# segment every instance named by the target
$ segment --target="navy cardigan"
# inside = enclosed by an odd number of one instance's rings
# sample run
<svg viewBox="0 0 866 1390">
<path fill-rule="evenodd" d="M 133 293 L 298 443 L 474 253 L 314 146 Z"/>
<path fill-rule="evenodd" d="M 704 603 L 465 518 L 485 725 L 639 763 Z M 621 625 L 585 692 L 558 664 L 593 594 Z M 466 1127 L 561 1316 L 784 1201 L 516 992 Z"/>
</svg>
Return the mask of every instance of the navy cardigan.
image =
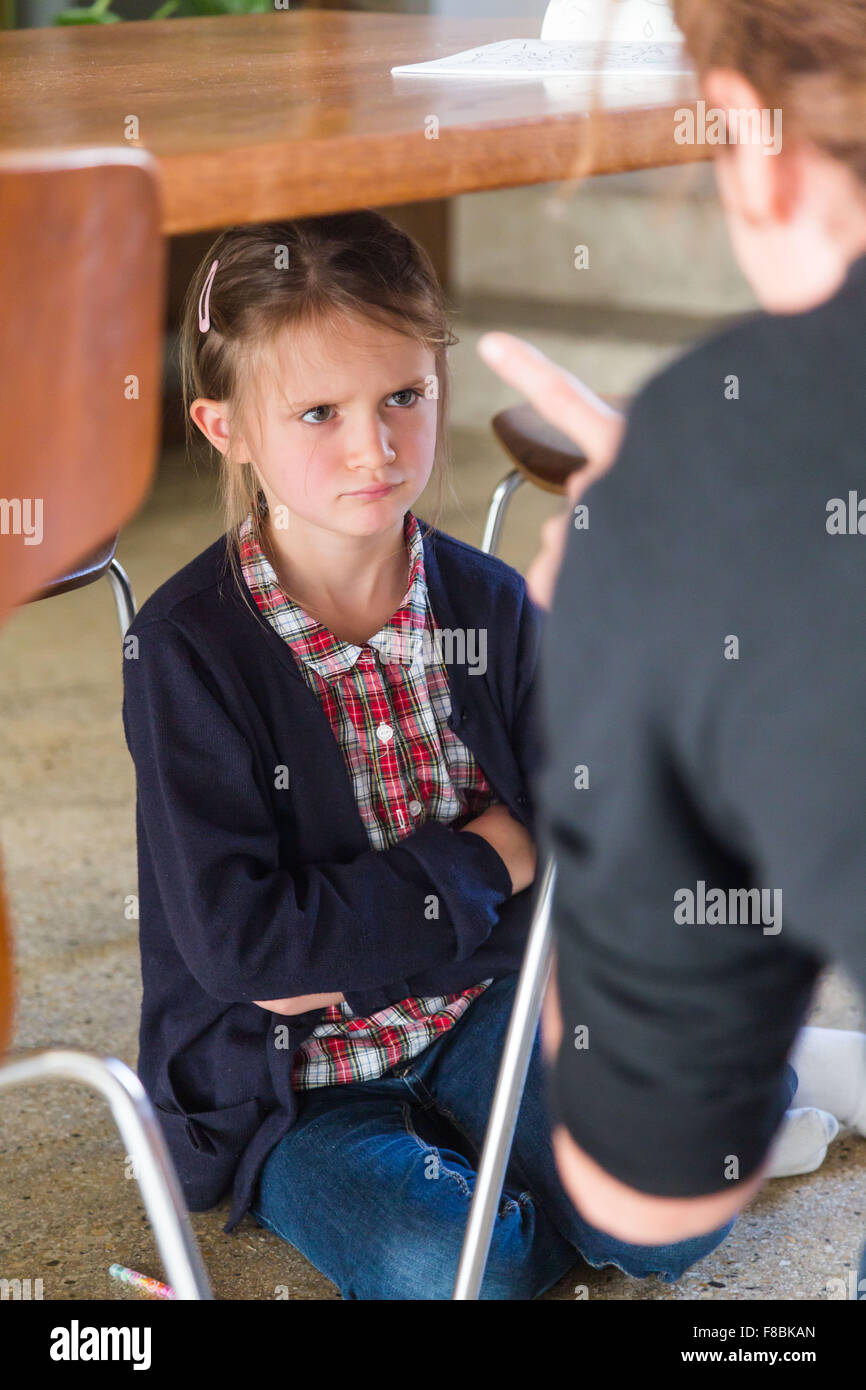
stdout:
<svg viewBox="0 0 866 1390">
<path fill-rule="evenodd" d="M 293 654 L 231 572 L 224 535 L 150 595 L 127 632 L 124 647 L 123 728 L 136 771 L 140 938 L 143 992 L 138 1071 L 157 1111 L 190 1210 L 211 1209 L 232 1189 L 228 1233 L 248 1210 L 261 1166 L 297 1116 L 291 1077 L 294 1052 L 324 1015 L 324 1009 L 287 1017 L 264 1010 L 251 1001 L 341 990 L 359 1017 L 406 997 L 445 994 L 519 970 L 535 896 L 534 886 L 511 896 L 508 872 L 500 856 L 481 838 L 431 820 L 386 850 L 371 849 L 340 747 Z M 426 582 L 443 645 L 452 697 L 451 727 L 476 756 L 498 799 L 535 835 L 534 779 L 541 750 L 534 680 L 543 613 L 529 598 L 522 575 L 506 563 L 423 523 Z M 486 670 L 474 669 L 446 633 L 486 632 Z M 483 645 L 466 642 L 474 661 Z"/>
</svg>

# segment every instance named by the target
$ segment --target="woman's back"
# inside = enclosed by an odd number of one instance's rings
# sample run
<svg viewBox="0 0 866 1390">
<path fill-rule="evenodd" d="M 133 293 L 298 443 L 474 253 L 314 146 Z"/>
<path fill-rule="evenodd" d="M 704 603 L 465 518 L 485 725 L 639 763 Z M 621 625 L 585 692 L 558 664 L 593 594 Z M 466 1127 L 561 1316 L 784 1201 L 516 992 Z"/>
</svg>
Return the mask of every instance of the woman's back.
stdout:
<svg viewBox="0 0 866 1390">
<path fill-rule="evenodd" d="M 858 257 L 839 292 L 809 312 L 791 315 L 761 313 L 698 346 L 651 381 L 636 399 L 616 465 L 587 495 L 589 526 L 570 533 L 541 655 L 542 719 L 553 744 L 578 747 L 593 790 L 576 798 L 566 759 L 547 757 L 538 796 L 557 857 L 558 982 L 563 1018 L 580 1019 L 603 1043 L 560 1063 L 557 1099 L 574 1138 L 615 1176 L 638 1190 L 682 1196 L 717 1191 L 724 1183 L 723 1155 L 737 1154 L 740 1174 L 753 1173 L 784 1110 L 783 1063 L 823 959 L 838 958 L 866 985 L 862 890 L 866 877 L 866 474 L 862 463 L 866 427 L 866 256 Z M 644 1133 L 644 1144 L 626 1155 L 610 1136 L 611 1105 Z M 654 1123 L 664 1097 L 686 1091 L 693 1101 Z M 582 679 L 584 698 L 576 707 L 571 693 Z M 640 979 L 639 1008 L 628 982 Z"/>
</svg>

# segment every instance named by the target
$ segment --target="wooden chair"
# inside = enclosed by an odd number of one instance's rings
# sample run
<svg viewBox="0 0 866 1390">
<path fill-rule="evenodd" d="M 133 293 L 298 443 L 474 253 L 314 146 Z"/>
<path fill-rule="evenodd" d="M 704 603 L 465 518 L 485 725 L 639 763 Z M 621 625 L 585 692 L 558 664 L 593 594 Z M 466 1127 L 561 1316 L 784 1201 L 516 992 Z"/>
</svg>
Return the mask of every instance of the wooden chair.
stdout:
<svg viewBox="0 0 866 1390">
<path fill-rule="evenodd" d="M 4 440 L 0 505 L 0 624 L 16 606 L 112 574 L 117 531 L 137 511 L 151 484 L 158 446 L 162 331 L 166 266 L 156 162 L 143 151 L 111 148 L 53 152 L 22 151 L 0 155 L 0 368 L 3 384 L 0 418 Z M 136 1074 L 121 1061 L 61 1047 L 17 1052 L 0 1067 L 0 1089 L 60 1076 L 94 1086 L 108 1101 L 134 1168 L 165 1267 L 179 1299 L 211 1298 L 177 1177 L 152 1107 Z M 4 1055 L 13 1031 L 14 1011 L 9 917 L 0 872 L 0 1055 Z M 118 602 L 122 630 L 132 602 Z"/>
<path fill-rule="evenodd" d="M 587 459 L 579 446 L 543 419 L 531 405 L 523 404 L 503 410 L 492 418 L 491 428 L 515 466 L 494 489 L 488 510 L 481 547 L 487 553 L 496 554 L 508 505 L 515 491 L 526 480 L 545 491 L 564 495 L 564 484 L 570 473 L 585 465 Z M 600 397 L 615 409 L 625 410 L 628 397 L 604 394 Z"/>
<path fill-rule="evenodd" d="M 34 602 L 91 584 L 106 575 L 111 583 L 122 636 L 125 634 L 137 611 L 133 592 L 128 575 L 116 557 L 116 548 L 119 537 L 118 533 L 96 547 L 92 553 L 84 557 L 64 574 L 57 577 L 40 592 L 31 597 L 27 602 Z"/>
<path fill-rule="evenodd" d="M 512 1146 L 515 1126 L 553 955 L 553 938 L 549 919 L 557 870 L 552 855 L 542 867 L 534 910 L 497 1077 L 453 1293 L 452 1300 L 477 1300 L 482 1283 L 494 1224 Z M 496 551 L 508 502 L 519 484 L 527 480 L 544 490 L 564 495 L 567 476 L 587 463 L 583 450 L 541 418 L 530 404 L 508 408 L 493 418 L 492 429 L 516 466 L 498 485 L 490 502 L 481 549 L 491 554 Z M 603 396 L 607 403 L 623 411 L 628 400 L 620 396 Z"/>
</svg>

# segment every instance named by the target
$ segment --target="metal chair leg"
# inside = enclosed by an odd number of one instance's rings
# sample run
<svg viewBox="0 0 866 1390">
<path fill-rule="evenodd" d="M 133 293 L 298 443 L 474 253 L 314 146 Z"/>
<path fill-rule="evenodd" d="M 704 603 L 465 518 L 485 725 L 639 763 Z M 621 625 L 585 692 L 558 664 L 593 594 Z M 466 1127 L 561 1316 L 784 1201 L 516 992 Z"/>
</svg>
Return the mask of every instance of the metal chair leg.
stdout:
<svg viewBox="0 0 866 1390">
<path fill-rule="evenodd" d="M 112 584 L 122 635 L 126 633 L 136 614 L 136 606 L 130 581 L 124 569 L 114 556 L 109 565 L 107 574 Z"/>
<path fill-rule="evenodd" d="M 478 1299 L 488 1255 L 494 1222 L 510 1153 L 532 1047 L 552 959 L 551 902 L 556 873 L 552 855 L 546 863 L 521 968 L 495 1089 L 452 1298 L 457 1301 Z"/>
<path fill-rule="evenodd" d="M 213 1296 L 193 1233 L 177 1175 L 150 1101 L 137 1075 L 118 1058 L 103 1059 L 74 1049 L 49 1048 L 10 1058 L 0 1068 L 0 1090 L 44 1079 L 73 1079 L 95 1088 L 108 1101 L 128 1154 L 132 1157 L 137 1180 L 168 1279 L 180 1300 L 211 1300 Z"/>
<path fill-rule="evenodd" d="M 474 1300 L 478 1297 L 489 1252 L 492 1231 L 512 1144 L 516 1120 L 552 957 L 552 936 L 550 928 L 550 909 L 555 869 L 552 859 L 546 864 L 525 951 L 495 1088 L 453 1293 L 452 1300 Z M 497 551 L 506 509 L 514 491 L 526 479 L 515 469 L 499 483 L 492 496 L 485 525 L 481 550 L 492 555 Z"/>
<path fill-rule="evenodd" d="M 493 493 L 487 515 L 481 547 L 482 552 L 495 555 L 497 549 L 506 510 L 511 497 L 518 486 L 525 481 L 524 475 L 515 469 L 500 481 Z"/>
</svg>

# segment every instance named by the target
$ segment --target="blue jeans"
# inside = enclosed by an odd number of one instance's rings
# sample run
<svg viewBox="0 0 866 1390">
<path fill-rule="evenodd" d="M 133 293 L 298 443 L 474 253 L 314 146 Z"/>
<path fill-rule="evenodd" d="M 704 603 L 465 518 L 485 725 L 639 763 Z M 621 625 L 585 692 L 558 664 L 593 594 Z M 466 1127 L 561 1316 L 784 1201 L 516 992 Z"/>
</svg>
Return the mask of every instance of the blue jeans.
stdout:
<svg viewBox="0 0 866 1390">
<path fill-rule="evenodd" d="M 450 1300 L 518 976 L 514 974 L 494 981 L 453 1026 L 409 1063 L 400 1063 L 379 1079 L 300 1091 L 297 1122 L 271 1152 L 260 1175 L 250 1213 L 259 1223 L 291 1244 L 340 1289 L 343 1300 Z M 723 1241 L 735 1220 L 709 1234 L 662 1246 L 629 1245 L 588 1224 L 577 1212 L 561 1184 L 554 1161 L 545 1099 L 546 1073 L 537 1029 L 480 1296 L 489 1300 L 531 1300 L 547 1290 L 576 1265 L 578 1255 L 595 1268 L 611 1264 L 635 1278 L 656 1274 L 669 1284 Z"/>
</svg>

